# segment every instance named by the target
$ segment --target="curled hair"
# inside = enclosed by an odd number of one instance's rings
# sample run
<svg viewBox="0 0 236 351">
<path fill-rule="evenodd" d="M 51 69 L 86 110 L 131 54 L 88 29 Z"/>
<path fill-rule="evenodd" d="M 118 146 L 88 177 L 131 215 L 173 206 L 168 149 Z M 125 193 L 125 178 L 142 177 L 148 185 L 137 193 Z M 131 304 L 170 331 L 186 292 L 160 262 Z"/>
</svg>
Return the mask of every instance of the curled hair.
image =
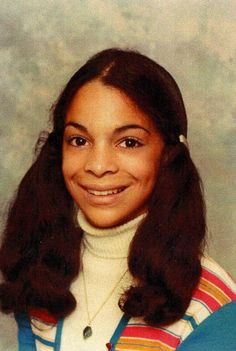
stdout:
<svg viewBox="0 0 236 351">
<path fill-rule="evenodd" d="M 182 317 L 190 302 L 194 289 L 198 283 L 201 272 L 200 258 L 203 248 L 205 233 L 204 203 L 201 195 L 201 184 L 198 173 L 185 146 L 180 143 L 173 147 L 167 147 L 163 154 L 159 174 L 149 207 L 148 215 L 139 228 L 131 245 L 129 259 L 129 270 L 139 283 L 130 288 L 121 299 L 120 306 L 128 315 L 137 316 L 144 316 L 144 320 L 151 325 L 163 325 L 172 323 Z"/>
<path fill-rule="evenodd" d="M 10 210 L 1 251 L 0 266 L 5 281 L 0 286 L 1 309 L 6 312 L 23 312 L 32 307 L 43 308 L 56 317 L 66 316 L 75 308 L 76 302 L 70 291 L 70 284 L 79 272 L 80 257 L 80 248 L 82 233 L 75 220 L 75 210 L 73 202 L 65 186 L 61 170 L 62 150 L 62 141 L 66 112 L 76 92 L 86 83 L 96 79 L 109 86 L 115 87 L 124 93 L 153 121 L 165 144 L 155 185 L 149 203 L 148 214 L 140 225 L 131 243 L 128 261 L 129 270 L 137 283 L 126 290 L 119 302 L 120 308 L 129 316 L 140 316 L 150 325 L 166 325 L 179 319 L 184 313 L 188 306 L 201 274 L 200 258 L 202 253 L 206 229 L 205 218 L 205 209 L 201 186 L 201 181 L 195 166 L 185 145 L 179 142 L 179 134 L 187 135 L 187 120 L 183 100 L 177 84 L 165 69 L 150 59 L 136 52 L 116 49 L 107 49 L 94 56 L 73 75 L 57 100 L 53 112 L 53 129 L 42 148 L 37 159 L 21 182 L 16 198 Z"/>
<path fill-rule="evenodd" d="M 61 170 L 61 147 L 55 135 L 50 133 L 39 154 L 37 159 L 23 178 L 19 186 L 15 201 L 10 209 L 0 254 L 0 265 L 5 281 L 0 287 L 1 309 L 5 312 L 26 312 L 33 307 L 46 309 L 56 317 L 61 317 L 69 313 L 75 308 L 76 302 L 69 290 L 70 283 L 78 273 L 79 266 L 78 251 L 80 246 L 81 230 L 76 227 L 74 219 L 74 205 L 72 200 L 65 188 Z"/>
</svg>

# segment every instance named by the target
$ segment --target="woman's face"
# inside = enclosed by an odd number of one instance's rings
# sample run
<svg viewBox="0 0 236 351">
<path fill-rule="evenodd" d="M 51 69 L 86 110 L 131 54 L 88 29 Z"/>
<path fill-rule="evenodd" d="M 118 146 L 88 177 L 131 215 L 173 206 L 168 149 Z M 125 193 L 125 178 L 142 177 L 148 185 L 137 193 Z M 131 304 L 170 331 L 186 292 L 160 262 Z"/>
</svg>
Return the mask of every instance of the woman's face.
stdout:
<svg viewBox="0 0 236 351">
<path fill-rule="evenodd" d="M 63 157 L 62 170 L 67 189 L 78 206 L 92 225 L 103 228 L 116 226 L 124 223 L 136 217 L 147 210 L 147 204 L 153 189 L 158 170 L 160 157 L 165 143 L 155 129 L 152 121 L 123 93 L 117 89 L 103 84 L 97 79 L 86 84 L 77 92 L 70 105 L 66 115 L 63 145 Z"/>
</svg>

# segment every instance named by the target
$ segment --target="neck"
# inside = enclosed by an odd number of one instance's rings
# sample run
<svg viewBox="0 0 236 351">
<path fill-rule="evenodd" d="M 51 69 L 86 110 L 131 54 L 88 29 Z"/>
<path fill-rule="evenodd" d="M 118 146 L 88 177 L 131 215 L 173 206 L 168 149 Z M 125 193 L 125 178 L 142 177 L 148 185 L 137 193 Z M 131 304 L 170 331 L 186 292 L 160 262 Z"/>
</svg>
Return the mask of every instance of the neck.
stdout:
<svg viewBox="0 0 236 351">
<path fill-rule="evenodd" d="M 88 250 L 92 255 L 105 258 L 115 258 L 113 259 L 128 258 L 129 246 L 131 241 L 139 225 L 147 214 L 143 214 L 128 222 L 119 226 L 108 228 L 103 229 L 92 226 L 87 220 L 81 210 L 79 210 L 78 215 L 78 222 L 80 226 L 84 232 L 84 239 L 83 237 L 84 248 Z"/>
</svg>

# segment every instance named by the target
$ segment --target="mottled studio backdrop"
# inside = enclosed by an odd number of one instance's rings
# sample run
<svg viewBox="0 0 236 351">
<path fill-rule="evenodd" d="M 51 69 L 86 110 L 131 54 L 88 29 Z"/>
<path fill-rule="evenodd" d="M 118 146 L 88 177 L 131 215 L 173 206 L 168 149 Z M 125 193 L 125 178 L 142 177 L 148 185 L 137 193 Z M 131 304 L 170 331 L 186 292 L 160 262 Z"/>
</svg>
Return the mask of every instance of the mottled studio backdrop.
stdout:
<svg viewBox="0 0 236 351">
<path fill-rule="evenodd" d="M 95 0 L 1 0 L 0 7 L 1 42 L 1 155 L 0 165 L 1 177 L 0 200 L 2 223 L 10 199 L 19 181 L 31 163 L 33 155 L 34 142 L 41 130 L 48 127 L 48 118 L 50 106 L 71 74 L 91 55 L 102 49 L 114 46 L 137 49 L 159 62 L 171 72 L 178 82 L 183 94 L 189 118 L 189 141 L 192 155 L 201 173 L 204 182 L 208 210 L 209 252 L 236 278 L 236 233 L 235 199 L 236 171 L 235 167 L 236 141 L 235 125 L 236 114 L 236 0 L 115 0 L 111 1 Z"/>
<path fill-rule="evenodd" d="M 86 1 L 72 0 L 30 0 L 7 1 L 1 1 L 0 15 L 1 31 L 1 161 L 1 213 L 3 214 L 20 179 L 32 161 L 34 142 L 41 130 L 48 127 L 48 118 L 50 106 L 71 74 L 91 55 L 102 49 L 115 46 L 138 49 L 163 65 L 173 74 L 181 88 L 187 109 L 189 120 L 189 141 L 193 157 L 201 172 L 204 181 L 208 209 L 209 243 L 211 253 L 236 277 L 235 202 L 235 166 L 236 136 L 235 132 L 236 112 L 236 2 L 228 0 L 213 1 L 173 0 L 146 0 L 139 1 L 117 0 L 113 1 L 91 0 Z"/>
</svg>

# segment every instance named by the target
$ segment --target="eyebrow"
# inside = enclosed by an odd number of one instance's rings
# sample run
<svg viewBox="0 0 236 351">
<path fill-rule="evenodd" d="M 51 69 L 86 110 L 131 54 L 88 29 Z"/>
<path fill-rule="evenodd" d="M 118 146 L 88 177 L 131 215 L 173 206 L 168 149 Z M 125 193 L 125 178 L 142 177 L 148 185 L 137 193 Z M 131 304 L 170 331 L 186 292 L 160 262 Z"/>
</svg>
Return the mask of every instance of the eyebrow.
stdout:
<svg viewBox="0 0 236 351">
<path fill-rule="evenodd" d="M 128 124 L 123 126 L 115 128 L 114 134 L 118 134 L 124 131 L 131 129 L 139 129 L 143 130 L 149 134 L 151 134 L 149 130 L 145 128 L 144 127 L 137 124 Z M 66 123 L 64 129 L 65 129 L 70 126 L 88 133 L 88 129 L 84 126 L 79 123 L 70 121 Z"/>
<path fill-rule="evenodd" d="M 64 131 L 67 127 L 71 126 L 77 129 L 79 129 L 85 132 L 88 132 L 87 128 L 84 126 L 76 122 L 75 122 L 69 121 L 71 122 L 67 122 L 64 127 Z"/>
</svg>

